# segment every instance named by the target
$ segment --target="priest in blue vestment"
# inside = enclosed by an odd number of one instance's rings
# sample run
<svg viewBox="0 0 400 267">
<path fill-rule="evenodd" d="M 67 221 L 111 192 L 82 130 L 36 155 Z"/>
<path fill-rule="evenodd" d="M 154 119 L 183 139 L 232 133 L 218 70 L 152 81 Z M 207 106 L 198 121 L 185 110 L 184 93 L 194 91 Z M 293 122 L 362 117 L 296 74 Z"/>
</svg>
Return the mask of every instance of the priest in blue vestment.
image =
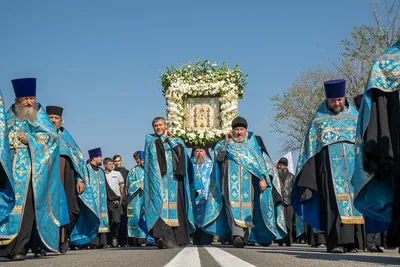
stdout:
<svg viewBox="0 0 400 267">
<path fill-rule="evenodd" d="M 4 103 L 4 99 L 1 90 L 0 93 L 0 242 L 3 240 L 10 240 L 10 234 L 9 230 L 7 226 L 10 214 L 14 207 L 15 203 L 15 196 L 13 188 L 12 171 L 12 156 L 10 148 L 9 141 L 8 132 L 6 122 L 6 116 Z"/>
<path fill-rule="evenodd" d="M 86 166 L 85 171 L 85 175 L 88 180 L 88 185 L 90 186 L 94 200 L 94 204 L 96 216 L 100 219 L 100 224 L 98 228 L 97 236 L 90 241 L 90 246 L 94 246 L 96 248 L 107 248 L 107 233 L 110 232 L 108 210 L 120 205 L 121 200 L 114 192 L 109 186 L 105 177 L 105 171 L 99 166 L 102 166 L 102 160 L 103 160 L 101 148 L 96 148 L 88 151 L 89 157 L 89 162 Z"/>
<path fill-rule="evenodd" d="M 5 251 L 8 257 L 14 260 L 24 260 L 28 250 L 29 244 L 36 256 L 42 256 L 46 251 L 59 252 L 60 227 L 69 223 L 67 202 L 60 178 L 60 163 L 58 135 L 44 109 L 36 100 L 36 78 L 23 78 L 12 81 L 16 97 L 16 101 L 6 113 L 9 142 L 13 157 L 12 174 L 15 196 L 15 205 L 6 225 L 0 227 L 8 227 L 10 234 L 10 240 L 1 241 L 2 245 L 9 244 Z"/>
<path fill-rule="evenodd" d="M 268 170 L 269 179 L 270 179 L 272 187 L 272 197 L 275 209 L 275 216 L 276 224 L 275 222 L 276 238 L 280 246 L 284 240 L 287 246 L 290 246 L 292 242 L 292 238 L 290 238 L 292 231 L 290 230 L 292 225 L 291 222 L 289 223 L 293 216 L 293 210 L 291 213 L 289 208 L 285 205 L 288 199 L 288 195 L 283 193 L 287 191 L 284 191 L 289 185 L 291 189 L 292 184 L 288 185 L 280 179 L 279 171 L 273 162 L 267 150 L 263 140 L 261 136 L 255 135 L 256 139 Z M 253 238 L 254 237 L 250 236 L 250 241 L 254 242 Z"/>
<path fill-rule="evenodd" d="M 334 253 L 357 252 L 357 249 L 364 249 L 365 241 L 363 225 L 365 220 L 362 215 L 353 205 L 354 194 L 353 179 L 355 152 L 355 137 L 358 113 L 354 105 L 345 97 L 346 87 L 346 80 L 332 80 L 324 83 L 326 98 L 314 115 L 310 122 L 300 151 L 294 185 L 292 193 L 292 205 L 296 213 L 310 226 L 324 232 L 326 239 L 327 251 Z"/>
<path fill-rule="evenodd" d="M 187 150 L 185 145 L 180 138 L 173 137 L 171 133 L 168 129 L 165 121 L 163 117 L 158 117 L 152 120 L 153 131 L 156 133 L 147 135 L 145 141 L 145 149 L 144 188 L 143 192 L 144 206 L 144 219 L 146 227 L 146 231 L 152 235 L 156 240 L 156 244 L 159 249 L 168 248 L 187 244 L 189 241 L 189 232 L 194 231 L 191 190 L 187 173 Z"/>
<path fill-rule="evenodd" d="M 209 190 L 214 188 L 215 179 L 213 179 L 214 174 L 213 169 L 214 163 L 208 151 L 207 147 L 197 146 L 192 149 L 192 154 L 190 158 L 189 169 L 189 176 L 191 181 L 193 181 L 193 188 L 192 188 L 194 195 L 193 208 L 194 222 L 197 230 L 192 235 L 194 245 L 210 245 L 213 240 L 213 236 L 203 229 L 213 218 L 209 216 L 213 212 L 209 210 L 213 208 L 212 199 L 208 199 L 212 197 Z"/>
<path fill-rule="evenodd" d="M 128 237 L 135 238 L 135 243 L 138 245 L 144 243 L 144 239 L 146 238 L 146 233 L 140 228 L 139 223 L 142 214 L 143 208 L 143 193 L 144 165 L 144 151 L 138 151 L 134 153 L 134 157 L 136 156 L 137 165 L 128 172 L 127 181 L 128 205 L 127 209 L 128 223 Z"/>
<path fill-rule="evenodd" d="M 355 191 L 354 205 L 364 214 L 366 222 L 366 232 L 371 233 L 377 233 L 387 231 L 386 242 L 388 247 L 400 247 L 400 119 L 400 103 L 399 99 L 400 83 L 400 41 L 397 41 L 394 45 L 377 58 L 373 65 L 361 102 L 357 132 L 356 155 L 356 167 L 354 175 Z"/>
<path fill-rule="evenodd" d="M 143 227 L 144 223 L 144 217 L 142 217 L 143 209 L 144 170 L 144 151 L 136 151 L 134 155 L 137 165 L 128 172 L 127 181 L 128 203 L 127 211 L 128 220 L 127 225 L 129 238 L 134 238 L 135 242 L 135 245 L 143 245 L 150 244 L 154 243 L 154 239 L 146 233 L 145 227 Z"/>
<path fill-rule="evenodd" d="M 63 112 L 63 108 L 58 106 L 47 106 L 46 111 L 49 117 L 57 131 L 59 137 L 60 155 L 60 175 L 61 179 L 67 199 L 70 223 L 66 226 L 61 228 L 60 253 L 66 253 L 70 245 L 78 246 L 86 244 L 96 237 L 98 230 L 100 221 L 95 211 L 97 208 L 89 184 L 84 170 L 86 167 L 84 157 L 79 147 L 71 135 L 63 125 L 64 121 L 62 116 Z"/>
<path fill-rule="evenodd" d="M 208 227 L 213 234 L 220 237 L 232 239 L 234 247 L 240 248 L 247 244 L 251 232 L 252 241 L 261 244 L 268 244 L 277 238 L 275 211 L 272 195 L 272 185 L 268 173 L 267 167 L 254 134 L 247 131 L 247 121 L 241 117 L 237 117 L 232 122 L 232 132 L 226 135 L 225 140 L 218 142 L 215 147 L 215 159 L 219 162 L 221 183 L 219 192 L 223 199 L 218 198 L 218 190 L 214 190 L 214 197 L 216 206 L 215 210 L 219 213 L 218 217 Z"/>
</svg>

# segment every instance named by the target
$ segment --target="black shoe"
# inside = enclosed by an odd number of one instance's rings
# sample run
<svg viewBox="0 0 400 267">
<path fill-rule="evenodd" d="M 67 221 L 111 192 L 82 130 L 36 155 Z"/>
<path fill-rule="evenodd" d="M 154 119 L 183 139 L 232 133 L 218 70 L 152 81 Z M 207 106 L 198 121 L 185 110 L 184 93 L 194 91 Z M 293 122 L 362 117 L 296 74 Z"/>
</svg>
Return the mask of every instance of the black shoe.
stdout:
<svg viewBox="0 0 400 267">
<path fill-rule="evenodd" d="M 376 247 L 377 251 L 375 252 L 381 253 L 385 252 L 378 246 Z"/>
<path fill-rule="evenodd" d="M 255 246 L 255 243 L 251 242 L 250 242 L 246 245 L 249 246 Z M 204 245 L 209 245 L 207 244 L 201 244 Z"/>
<path fill-rule="evenodd" d="M 280 247 L 283 246 L 283 242 L 278 242 L 278 244 Z"/>
<path fill-rule="evenodd" d="M 233 243 L 233 247 L 236 248 L 244 248 L 244 245 L 242 237 L 238 236 L 235 239 L 234 237 Z"/>
<path fill-rule="evenodd" d="M 348 251 L 350 253 L 358 253 L 358 249 L 356 248 L 354 248 Z"/>
<path fill-rule="evenodd" d="M 266 243 L 265 243 L 260 244 L 264 247 L 268 247 L 272 245 L 272 242 L 268 242 Z"/>
<path fill-rule="evenodd" d="M 42 251 L 38 252 L 36 252 L 34 253 L 34 257 L 39 258 L 45 257 L 46 256 L 46 252 Z"/>
<path fill-rule="evenodd" d="M 333 253 L 345 253 L 344 248 L 342 246 L 338 246 L 336 247 L 329 252 Z"/>
<path fill-rule="evenodd" d="M 159 238 L 156 242 L 156 246 L 160 249 L 162 249 L 166 248 L 166 245 L 164 240 L 160 238 L 160 240 Z"/>
<path fill-rule="evenodd" d="M 69 249 L 69 242 L 68 241 L 64 242 L 62 245 L 61 243 L 60 249 L 60 253 L 63 254 L 67 253 L 67 252 Z"/>
<path fill-rule="evenodd" d="M 377 252 L 377 248 L 375 247 L 369 247 L 368 246 L 367 251 L 373 253 Z"/>
<path fill-rule="evenodd" d="M 25 255 L 19 254 L 15 254 L 17 255 L 13 255 L 11 258 L 12 261 L 24 261 L 25 259 Z"/>
</svg>

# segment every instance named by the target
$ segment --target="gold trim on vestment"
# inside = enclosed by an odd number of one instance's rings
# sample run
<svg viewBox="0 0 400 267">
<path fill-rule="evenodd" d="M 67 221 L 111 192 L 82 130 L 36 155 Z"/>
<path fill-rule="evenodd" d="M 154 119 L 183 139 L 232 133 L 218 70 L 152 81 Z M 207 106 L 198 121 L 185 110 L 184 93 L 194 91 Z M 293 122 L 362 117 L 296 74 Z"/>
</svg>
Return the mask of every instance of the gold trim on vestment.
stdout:
<svg viewBox="0 0 400 267">
<path fill-rule="evenodd" d="M 175 209 L 177 208 L 177 204 L 176 202 L 172 202 L 166 203 L 168 202 L 163 202 L 163 208 L 167 208 L 169 207 L 171 209 Z"/>
<path fill-rule="evenodd" d="M 10 244 L 17 235 L 16 233 L 15 235 L 11 235 L 10 238 L 11 239 L 2 240 L 0 241 L 0 245 L 6 245 Z"/>
<path fill-rule="evenodd" d="M 344 224 L 363 224 L 365 223 L 364 220 L 363 216 L 341 216 L 341 223 Z"/>
<path fill-rule="evenodd" d="M 240 208 L 240 207 L 244 208 L 250 208 L 252 207 L 252 203 L 250 202 L 243 202 L 241 203 L 242 205 L 240 206 L 240 202 L 238 201 L 231 201 L 231 207 Z"/>
<path fill-rule="evenodd" d="M 99 228 L 98 234 L 99 233 L 106 233 L 110 232 L 108 227 L 104 227 L 106 228 Z"/>
<path fill-rule="evenodd" d="M 254 227 L 254 226 L 253 222 L 240 221 L 235 219 L 235 221 L 234 219 L 236 225 L 243 228 L 250 228 Z"/>
<path fill-rule="evenodd" d="M 354 195 L 352 192 L 351 194 L 345 193 L 343 194 L 342 192 L 341 194 L 337 194 L 337 200 L 340 201 L 351 201 L 349 200 L 354 199 Z M 351 195 L 351 199 L 350 197 Z"/>
<path fill-rule="evenodd" d="M 13 211 L 12 209 L 11 215 L 18 215 L 22 214 L 22 209 L 23 209 L 22 205 L 16 205 L 18 206 L 14 206 Z"/>
<path fill-rule="evenodd" d="M 166 224 L 169 226 L 173 227 L 177 227 L 179 226 L 179 222 L 178 219 L 162 219 L 165 223 Z"/>
</svg>

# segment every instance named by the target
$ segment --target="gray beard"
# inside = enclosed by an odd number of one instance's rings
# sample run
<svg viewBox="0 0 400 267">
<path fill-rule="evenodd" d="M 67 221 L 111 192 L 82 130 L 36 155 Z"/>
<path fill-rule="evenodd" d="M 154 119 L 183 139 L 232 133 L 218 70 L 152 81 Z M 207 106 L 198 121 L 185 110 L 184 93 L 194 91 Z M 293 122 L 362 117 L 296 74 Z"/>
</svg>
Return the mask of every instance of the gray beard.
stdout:
<svg viewBox="0 0 400 267">
<path fill-rule="evenodd" d="M 37 105 L 35 105 L 31 107 L 24 107 L 19 105 L 15 105 L 15 109 L 16 117 L 21 120 L 27 120 L 33 123 L 34 123 L 37 117 L 38 110 L 36 106 Z"/>
<path fill-rule="evenodd" d="M 201 157 L 195 157 L 194 160 L 195 163 L 198 164 L 203 164 L 205 162 L 205 158 Z"/>
</svg>

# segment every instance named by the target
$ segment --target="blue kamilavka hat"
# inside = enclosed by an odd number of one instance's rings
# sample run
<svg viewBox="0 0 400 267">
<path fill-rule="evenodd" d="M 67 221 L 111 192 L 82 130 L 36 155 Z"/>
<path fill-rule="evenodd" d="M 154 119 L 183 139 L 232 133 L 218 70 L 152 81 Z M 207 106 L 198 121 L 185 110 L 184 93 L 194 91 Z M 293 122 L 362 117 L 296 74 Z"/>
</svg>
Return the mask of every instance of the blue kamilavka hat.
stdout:
<svg viewBox="0 0 400 267">
<path fill-rule="evenodd" d="M 144 160 L 145 159 L 144 152 L 145 151 L 139 151 L 139 158 L 140 160 Z"/>
<path fill-rule="evenodd" d="M 96 148 L 88 151 L 89 157 L 91 159 L 97 157 L 101 157 L 102 155 L 102 153 L 101 148 Z"/>
<path fill-rule="evenodd" d="M 12 83 L 14 90 L 16 98 L 27 97 L 36 97 L 36 78 L 22 78 L 20 79 L 16 79 L 12 80 Z"/>
<path fill-rule="evenodd" d="M 346 91 L 346 81 L 344 80 L 332 80 L 324 82 L 324 83 L 326 98 L 338 98 L 345 97 Z"/>
</svg>

